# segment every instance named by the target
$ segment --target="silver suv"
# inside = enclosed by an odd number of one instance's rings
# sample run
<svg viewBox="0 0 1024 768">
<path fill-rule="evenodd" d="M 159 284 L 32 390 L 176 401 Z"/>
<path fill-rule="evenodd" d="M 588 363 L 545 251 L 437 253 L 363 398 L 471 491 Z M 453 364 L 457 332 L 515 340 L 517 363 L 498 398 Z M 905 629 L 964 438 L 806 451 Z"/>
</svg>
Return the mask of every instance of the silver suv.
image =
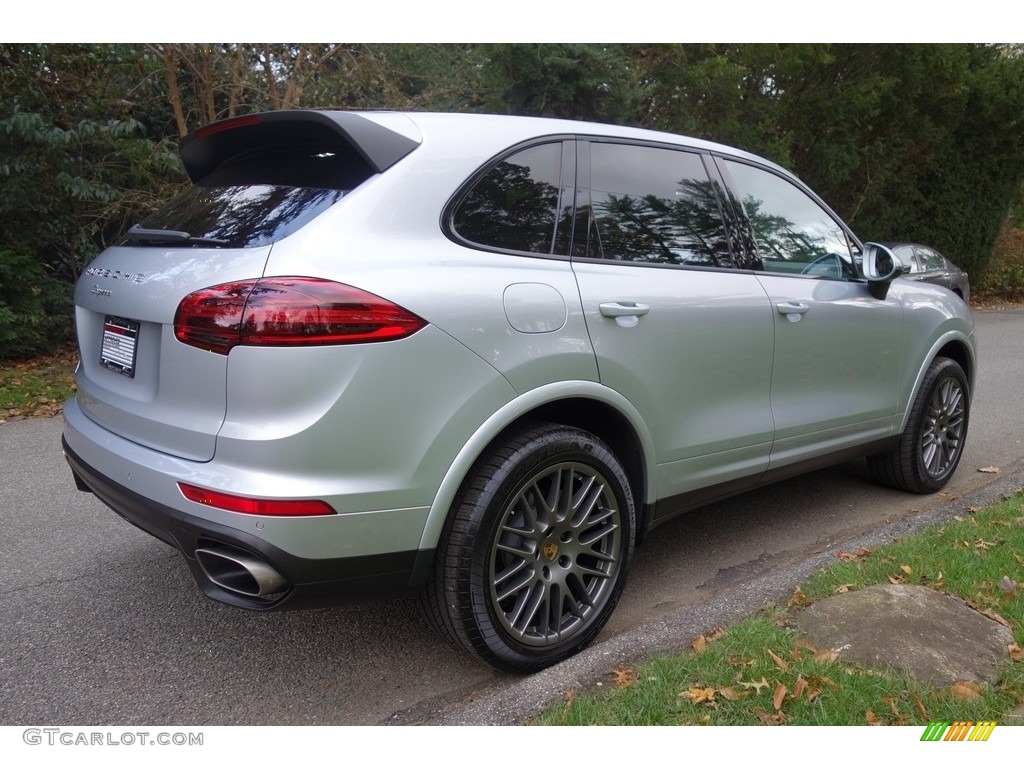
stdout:
<svg viewBox="0 0 1024 768">
<path fill-rule="evenodd" d="M 194 184 L 93 261 L 77 285 L 78 394 L 65 408 L 64 448 L 79 488 L 93 492 L 124 518 L 180 550 L 202 590 L 213 599 L 254 611 L 287 608 L 362 595 L 420 595 L 429 621 L 457 645 L 502 670 L 533 671 L 568 657 L 596 637 L 621 595 L 634 546 L 649 530 L 687 509 L 828 464 L 866 455 L 872 476 L 889 485 L 923 494 L 943 488 L 962 456 L 976 367 L 973 322 L 963 301 L 938 286 L 895 279 L 903 270 L 889 249 L 860 242 L 829 208 L 790 173 L 754 155 L 709 142 L 639 129 L 554 120 L 473 115 L 284 111 L 236 118 L 204 127 L 181 141 L 181 157 Z"/>
</svg>

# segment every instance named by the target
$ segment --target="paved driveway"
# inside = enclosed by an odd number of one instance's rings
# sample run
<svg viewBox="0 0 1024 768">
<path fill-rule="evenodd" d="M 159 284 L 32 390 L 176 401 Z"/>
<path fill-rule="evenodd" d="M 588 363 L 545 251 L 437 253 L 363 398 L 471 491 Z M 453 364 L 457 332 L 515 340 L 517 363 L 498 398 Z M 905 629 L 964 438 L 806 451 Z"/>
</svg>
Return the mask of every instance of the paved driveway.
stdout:
<svg viewBox="0 0 1024 768">
<path fill-rule="evenodd" d="M 0 597 L 0 725 L 206 724 L 338 724 L 413 723 L 459 711 L 460 704 L 514 681 L 466 658 L 429 633 L 411 601 L 369 603 L 305 612 L 254 615 L 203 599 L 178 553 L 121 520 L 90 495 L 77 492 L 60 451 L 60 418 L 0 424 L 0 567 L 6 589 Z M 638 551 L 627 592 L 602 638 L 608 639 L 657 618 L 668 618 L 689 607 L 712 604 L 719 596 L 896 519 L 912 516 L 992 480 L 977 468 L 1009 465 L 1024 457 L 1024 408 L 1020 408 L 1020 382 L 1024 381 L 1024 311 L 978 313 L 982 366 L 965 458 L 945 495 L 918 498 L 868 484 L 862 462 L 825 470 L 700 510 L 656 530 Z"/>
</svg>

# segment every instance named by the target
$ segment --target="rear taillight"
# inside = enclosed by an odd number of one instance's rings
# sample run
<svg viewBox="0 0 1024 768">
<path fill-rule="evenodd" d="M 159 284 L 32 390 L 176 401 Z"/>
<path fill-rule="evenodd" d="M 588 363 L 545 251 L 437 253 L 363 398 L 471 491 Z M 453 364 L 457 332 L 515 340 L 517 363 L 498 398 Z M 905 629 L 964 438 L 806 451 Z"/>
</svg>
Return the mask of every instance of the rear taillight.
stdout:
<svg viewBox="0 0 1024 768">
<path fill-rule="evenodd" d="M 334 508 L 322 500 L 287 500 L 259 499 L 209 490 L 183 483 L 178 483 L 178 487 L 185 498 L 196 503 L 225 510 L 246 514 L 270 516 L 316 516 L 336 514 Z"/>
<path fill-rule="evenodd" d="M 302 277 L 273 277 L 221 284 L 197 291 L 185 297 L 179 305 L 174 320 L 175 336 L 180 342 L 225 355 L 235 346 L 301 346 L 346 344 L 397 340 L 411 335 L 426 325 L 425 321 L 399 306 L 380 297 L 347 285 L 319 279 Z"/>
</svg>

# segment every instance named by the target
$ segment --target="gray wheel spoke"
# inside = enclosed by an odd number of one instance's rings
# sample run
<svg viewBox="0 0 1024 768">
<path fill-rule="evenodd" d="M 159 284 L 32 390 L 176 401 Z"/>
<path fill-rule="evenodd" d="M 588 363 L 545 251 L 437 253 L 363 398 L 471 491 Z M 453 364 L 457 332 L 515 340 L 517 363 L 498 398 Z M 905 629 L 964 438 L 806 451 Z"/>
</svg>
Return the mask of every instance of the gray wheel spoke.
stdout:
<svg viewBox="0 0 1024 768">
<path fill-rule="evenodd" d="M 586 463 L 565 462 L 547 467 L 525 481 L 502 516 L 490 553 L 489 580 L 491 597 L 499 623 L 517 640 L 528 646 L 543 647 L 566 641 L 598 617 L 602 608 L 612 594 L 622 562 L 622 510 L 606 479 L 593 467 Z"/>
<path fill-rule="evenodd" d="M 921 463 L 930 476 L 938 478 L 948 471 L 957 461 L 962 444 L 961 439 L 965 422 L 964 391 L 957 380 L 949 379 L 939 383 L 932 395 L 923 423 L 920 445 L 920 455 Z"/>
<path fill-rule="evenodd" d="M 525 560 L 532 557 L 535 551 L 535 547 L 524 546 L 525 542 L 517 546 L 502 542 L 498 543 L 497 547 L 502 551 Z"/>
<path fill-rule="evenodd" d="M 598 503 L 604 490 L 603 485 L 597 483 L 595 477 L 587 477 L 581 487 L 572 500 L 572 508 L 574 512 L 572 519 L 573 526 L 577 527 L 585 521 Z"/>
<path fill-rule="evenodd" d="M 533 580 L 535 575 L 526 561 L 520 561 L 495 576 L 494 581 L 495 590 L 501 590 L 498 595 L 499 600 L 504 600 L 522 589 Z M 519 578 L 512 581 L 508 580 L 519 573 Z"/>
<path fill-rule="evenodd" d="M 599 568 L 585 566 L 587 565 L 579 564 L 575 570 L 575 574 L 592 576 L 597 579 L 607 579 L 608 575 L 605 571 Z"/>
<path fill-rule="evenodd" d="M 534 583 L 526 593 L 526 599 L 523 604 L 522 609 L 513 625 L 514 628 L 523 634 L 540 612 L 541 617 L 541 623 L 544 624 L 543 617 L 543 608 L 547 605 L 548 591 L 544 584 Z"/>
<path fill-rule="evenodd" d="M 617 526 L 611 525 L 603 525 L 605 526 L 595 527 L 580 535 L 579 539 L 580 543 L 589 546 L 610 534 Z"/>
</svg>

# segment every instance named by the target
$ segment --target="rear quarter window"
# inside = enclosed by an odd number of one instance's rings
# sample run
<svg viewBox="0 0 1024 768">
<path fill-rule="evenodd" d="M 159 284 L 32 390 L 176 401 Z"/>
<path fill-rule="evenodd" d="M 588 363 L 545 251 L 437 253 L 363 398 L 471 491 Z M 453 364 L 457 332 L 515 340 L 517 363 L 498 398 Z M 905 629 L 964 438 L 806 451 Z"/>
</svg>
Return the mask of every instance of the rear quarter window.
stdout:
<svg viewBox="0 0 1024 768">
<path fill-rule="evenodd" d="M 470 243 L 490 248 L 548 255 L 556 253 L 556 231 L 559 221 L 563 153 L 561 141 L 534 146 L 517 152 L 500 161 L 476 181 L 455 208 L 450 227 L 458 237 Z M 571 214 L 571 202 L 563 213 L 566 220 Z"/>
</svg>

